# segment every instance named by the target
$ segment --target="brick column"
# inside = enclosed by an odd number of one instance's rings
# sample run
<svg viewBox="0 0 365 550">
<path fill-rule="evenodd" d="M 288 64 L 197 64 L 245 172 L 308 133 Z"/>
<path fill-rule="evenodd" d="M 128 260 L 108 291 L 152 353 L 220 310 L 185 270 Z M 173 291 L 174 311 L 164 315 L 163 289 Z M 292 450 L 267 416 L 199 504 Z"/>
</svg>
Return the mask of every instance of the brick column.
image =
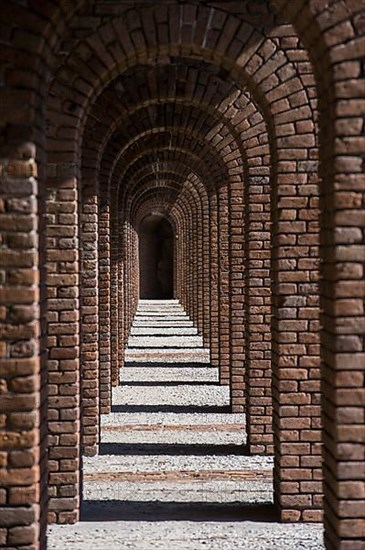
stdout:
<svg viewBox="0 0 365 550">
<path fill-rule="evenodd" d="M 195 201 L 188 191 L 188 186 L 186 186 L 187 192 L 187 200 L 189 200 L 189 215 L 191 227 L 190 235 L 191 243 L 191 254 L 192 276 L 191 282 L 192 282 L 191 288 L 192 304 L 192 315 L 194 323 L 200 333 L 198 299 L 199 289 L 199 263 L 198 252 L 199 230 Z"/>
<path fill-rule="evenodd" d="M 181 249 L 181 303 L 185 310 L 187 310 L 187 247 L 186 222 L 185 217 L 181 214 L 182 219 L 180 231 Z"/>
<path fill-rule="evenodd" d="M 40 461 L 41 447 L 44 443 L 40 438 L 40 422 L 46 422 L 45 417 L 41 417 L 41 383 L 39 345 L 40 326 L 39 321 L 39 297 L 37 189 L 37 167 L 30 151 L 28 160 L 2 159 L 0 163 L 0 228 L 2 235 L 0 254 L 0 383 L 1 392 L 0 407 L 1 430 L 0 439 L 0 474 L 2 487 L 0 491 L 0 546 L 20 549 L 33 548 L 38 550 L 45 547 L 45 522 L 40 524 L 40 504 L 42 496 L 40 482 L 43 475 L 43 465 Z"/>
<path fill-rule="evenodd" d="M 229 286 L 230 255 L 229 246 L 229 193 L 228 184 L 221 186 L 218 190 L 218 230 L 219 236 L 218 240 L 219 260 L 219 353 L 220 383 L 228 386 L 230 378 L 230 309 Z"/>
<path fill-rule="evenodd" d="M 95 182 L 83 182 L 82 189 L 82 200 L 80 218 L 80 257 L 81 273 L 80 282 L 81 332 L 81 359 L 82 439 L 82 451 L 85 456 L 93 456 L 97 454 L 99 437 L 99 365 L 98 346 L 99 342 L 98 325 L 98 198 L 95 192 Z"/>
<path fill-rule="evenodd" d="M 244 278 L 244 209 L 243 202 L 244 192 L 243 175 L 238 182 L 230 182 L 230 215 L 229 219 L 230 227 L 230 293 L 230 330 L 231 334 L 230 349 L 231 360 L 230 377 L 231 392 L 230 392 L 232 412 L 244 412 L 246 402 L 245 393 L 245 343 Z"/>
<path fill-rule="evenodd" d="M 74 523 L 79 519 L 80 490 L 80 394 L 79 331 L 79 302 L 78 223 L 78 196 L 77 181 L 75 177 L 66 178 L 57 174 L 66 167 L 52 164 L 49 168 L 50 175 L 47 184 L 47 240 L 48 336 L 48 355 L 49 431 L 49 522 Z M 68 166 L 69 171 L 73 171 L 73 166 Z"/>
<path fill-rule="evenodd" d="M 120 219 L 119 228 L 119 244 L 117 256 L 118 262 L 118 284 L 117 288 L 118 298 L 118 342 L 117 346 L 118 354 L 118 365 L 119 369 L 123 365 L 124 361 L 125 331 L 125 325 L 128 305 L 127 302 L 127 290 L 125 284 L 125 268 L 127 255 L 126 240 L 125 232 L 126 232 L 125 222 L 121 223 Z M 118 375 L 118 381 L 119 379 L 119 373 Z"/>
<path fill-rule="evenodd" d="M 270 182 L 268 177 L 262 176 L 251 176 L 245 188 L 245 248 L 244 255 L 246 263 L 245 278 L 246 339 L 246 382 L 247 404 L 246 413 L 248 447 L 251 453 L 273 454 L 272 403 L 271 336 L 271 289 L 270 266 L 271 257 L 270 212 Z"/>
<path fill-rule="evenodd" d="M 321 217 L 321 298 L 323 331 L 321 335 L 322 379 L 322 399 L 324 482 L 325 543 L 328 550 L 364 550 L 365 546 L 365 284 L 365 199 L 364 152 L 365 148 L 364 127 L 365 98 L 364 51 L 364 6 L 362 2 L 346 2 L 346 15 L 341 14 L 342 4 L 337 2 L 333 5 L 324 6 L 329 10 L 318 16 L 326 27 L 326 38 L 330 44 L 329 57 L 334 65 L 321 75 L 323 79 L 319 101 L 321 131 L 320 135 Z"/>
<path fill-rule="evenodd" d="M 210 319 L 210 325 L 211 323 L 210 337 L 211 362 L 213 366 L 219 366 L 219 349 L 220 345 L 219 338 L 219 302 L 218 293 L 219 275 L 218 252 L 218 218 L 217 195 L 212 193 L 209 197 L 210 227 L 210 266 L 211 284 Z"/>
<path fill-rule="evenodd" d="M 110 239 L 110 216 L 109 197 L 104 195 L 105 191 L 101 190 L 102 196 L 99 202 L 99 303 L 99 357 L 100 411 L 103 415 L 110 413 L 111 407 L 111 312 L 110 294 L 111 284 Z"/>
<path fill-rule="evenodd" d="M 130 264 L 130 251 L 129 247 L 130 243 L 129 238 L 129 223 L 125 220 L 123 225 L 122 246 L 122 251 L 123 259 L 119 267 L 120 282 L 119 285 L 119 316 L 122 308 L 122 314 L 120 317 L 120 323 L 119 328 L 120 332 L 119 349 L 120 365 L 123 360 L 127 337 L 127 331 L 129 315 L 130 301 L 128 271 Z"/>
<path fill-rule="evenodd" d="M 203 334 L 204 328 L 204 318 L 203 281 L 203 264 L 204 260 L 203 253 L 203 216 L 201 199 L 195 184 L 190 181 L 186 188 L 189 190 L 190 196 L 194 197 L 193 214 L 193 229 L 194 239 L 195 261 L 195 297 L 196 325 L 200 334 Z"/>
<path fill-rule="evenodd" d="M 205 347 L 209 347 L 210 341 L 210 292 L 211 288 L 210 273 L 210 230 L 209 207 L 209 203 L 207 194 L 202 184 L 200 183 L 202 199 L 202 211 L 203 221 L 202 225 L 203 255 L 202 253 L 203 261 L 203 317 L 204 321 L 203 328 L 203 342 Z"/>
<path fill-rule="evenodd" d="M 111 331 L 110 335 L 111 339 L 111 376 L 112 386 L 117 386 L 119 381 L 118 341 L 119 337 L 118 306 L 118 288 L 119 278 L 118 273 L 119 257 L 120 253 L 119 246 L 120 239 L 118 225 L 118 217 L 116 205 L 112 201 L 111 206 L 111 220 L 110 245 L 111 249 L 110 284 L 110 317 Z"/>
<path fill-rule="evenodd" d="M 287 149 L 278 150 L 277 179 L 272 206 L 273 232 L 273 321 L 272 325 L 273 419 L 275 451 L 274 484 L 276 501 L 284 521 L 320 521 L 322 517 L 322 456 L 320 413 L 319 326 L 318 263 L 318 204 L 315 166 L 291 160 L 294 149 L 298 158 L 307 157 L 305 146 L 314 142 L 314 135 L 292 136 L 278 139 L 279 148 L 284 142 Z"/>
<path fill-rule="evenodd" d="M 186 261 L 186 309 L 189 316 L 195 323 L 193 307 L 193 268 L 192 245 L 192 230 L 191 211 L 187 208 L 186 201 L 186 197 L 184 194 L 182 204 L 185 221 L 185 239 Z"/>
</svg>

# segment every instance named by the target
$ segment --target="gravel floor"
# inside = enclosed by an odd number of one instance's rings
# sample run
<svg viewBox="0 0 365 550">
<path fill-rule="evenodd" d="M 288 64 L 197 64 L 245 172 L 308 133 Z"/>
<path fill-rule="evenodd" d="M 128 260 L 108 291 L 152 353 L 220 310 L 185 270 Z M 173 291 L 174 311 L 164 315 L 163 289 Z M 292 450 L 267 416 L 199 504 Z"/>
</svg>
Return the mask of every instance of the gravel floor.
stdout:
<svg viewBox="0 0 365 550">
<path fill-rule="evenodd" d="M 153 550 L 232 550 L 241 549 L 264 550 L 319 550 L 323 548 L 322 526 L 317 524 L 279 524 L 272 502 L 272 457 L 248 456 L 245 447 L 244 415 L 229 413 L 229 389 L 218 385 L 218 371 L 209 365 L 209 351 L 202 348 L 201 340 L 191 329 L 191 322 L 176 301 L 141 301 L 130 340 L 132 346 L 127 351 L 127 364 L 121 371 L 121 386 L 113 389 L 113 413 L 102 417 L 102 434 L 99 456 L 83 458 L 84 486 L 82 521 L 76 525 L 54 525 L 49 527 L 49 548 L 55 550 Z"/>
</svg>

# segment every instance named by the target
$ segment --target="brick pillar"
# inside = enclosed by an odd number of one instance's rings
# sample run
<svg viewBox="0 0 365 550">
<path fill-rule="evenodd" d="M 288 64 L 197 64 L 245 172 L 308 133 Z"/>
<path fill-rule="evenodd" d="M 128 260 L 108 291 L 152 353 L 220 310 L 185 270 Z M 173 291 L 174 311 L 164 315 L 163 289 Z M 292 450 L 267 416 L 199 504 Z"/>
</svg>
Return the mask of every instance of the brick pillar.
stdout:
<svg viewBox="0 0 365 550">
<path fill-rule="evenodd" d="M 270 182 L 268 177 L 260 176 L 251 176 L 245 188 L 245 249 L 244 256 L 246 260 L 245 281 L 246 327 L 246 377 L 247 407 L 246 414 L 248 447 L 251 453 L 273 454 L 272 403 L 271 336 L 271 289 L 270 266 L 271 255 L 270 214 Z"/>
<path fill-rule="evenodd" d="M 198 230 L 197 258 L 198 264 L 198 294 L 197 298 L 198 302 L 198 325 L 200 334 L 204 335 L 204 291 L 203 284 L 204 286 L 203 271 L 204 254 L 203 243 L 203 215 L 201 205 L 197 214 Z"/>
<path fill-rule="evenodd" d="M 278 151 L 277 179 L 272 206 L 273 232 L 273 262 L 272 266 L 273 284 L 272 362 L 273 374 L 273 418 L 275 453 L 274 482 L 276 502 L 281 511 L 283 521 L 320 521 L 322 517 L 322 462 L 321 453 L 319 343 L 318 248 L 317 197 L 316 173 L 311 174 L 307 163 L 296 162 L 292 160 L 290 147 L 292 139 L 297 158 L 308 156 L 304 145 L 314 143 L 314 135 L 297 135 L 278 138 L 279 148 L 283 142 L 288 149 Z M 303 148 L 298 149 L 298 142 Z"/>
<path fill-rule="evenodd" d="M 325 308 L 323 316 L 324 331 L 322 337 L 322 396 L 324 483 L 325 543 L 328 550 L 363 550 L 365 531 L 365 450 L 364 446 L 365 432 L 364 422 L 365 382 L 365 356 L 363 332 L 364 320 L 364 270 L 365 248 L 359 227 L 354 227 L 359 216 L 364 217 L 364 209 L 361 213 L 361 199 L 363 184 L 363 174 L 348 178 L 347 174 L 339 178 L 338 195 L 335 199 L 325 191 L 323 199 L 326 206 L 323 217 L 323 244 L 327 247 L 324 253 L 324 273 L 327 279 L 322 283 L 323 301 Z M 333 209 L 337 208 L 336 219 L 343 226 L 336 231 L 336 245 L 330 235 L 334 228 Z M 354 188 L 349 192 L 350 183 Z"/>
<path fill-rule="evenodd" d="M 57 175 L 58 165 L 49 166 L 49 171 L 54 177 L 49 177 L 47 184 L 47 245 L 48 331 L 48 356 L 49 430 L 49 522 L 72 523 L 78 521 L 80 500 L 80 397 L 79 330 L 79 295 L 78 220 L 78 198 L 77 181 L 75 177 L 65 178 Z"/>
<path fill-rule="evenodd" d="M 28 160 L 4 159 L 0 160 L 0 227 L 2 235 L 0 254 L 0 389 L 1 393 L 0 406 L 0 474 L 2 487 L 0 491 L 0 546 L 22 549 L 29 548 L 39 549 L 45 547 L 45 522 L 40 523 L 40 504 L 42 496 L 40 482 L 43 476 L 41 456 L 40 422 L 47 422 L 40 414 L 41 399 L 40 392 L 41 384 L 39 346 L 39 298 L 38 285 L 39 273 L 38 266 L 37 166 L 30 154 Z"/>
<path fill-rule="evenodd" d="M 245 314 L 244 307 L 244 210 L 243 201 L 244 193 L 243 175 L 240 181 L 230 182 L 230 215 L 229 219 L 230 227 L 230 256 L 231 260 L 230 269 L 230 329 L 231 333 L 230 350 L 231 359 L 230 380 L 231 392 L 230 392 L 232 412 L 244 412 L 246 403 L 245 392 L 245 325 L 244 318 Z"/>
<path fill-rule="evenodd" d="M 201 200 L 194 183 L 189 181 L 187 188 L 189 191 L 190 195 L 194 197 L 193 206 L 193 223 L 195 275 L 195 305 L 196 325 L 200 334 L 203 334 L 204 326 L 204 312 L 203 289 L 203 220 L 203 216 Z"/>
<path fill-rule="evenodd" d="M 183 199 L 180 202 L 181 213 L 183 221 L 183 263 L 184 271 L 183 284 L 184 308 L 189 315 L 189 267 L 190 267 L 188 259 L 189 257 L 189 227 L 184 206 L 183 203 Z"/>
<path fill-rule="evenodd" d="M 209 204 L 208 197 L 204 188 L 203 188 L 201 193 L 202 195 L 202 211 L 203 221 L 202 225 L 203 239 L 203 300 L 203 316 L 204 320 L 203 329 L 203 342 L 205 347 L 209 347 L 210 341 L 210 291 L 211 287 L 210 272 L 210 243 L 209 239 L 210 233 Z M 200 184 L 202 188 L 204 186 Z"/>
<path fill-rule="evenodd" d="M 364 65 L 364 6 L 362 2 L 346 2 L 346 20 L 341 13 L 342 4 L 338 2 L 327 6 L 329 12 L 319 15 L 328 28 L 326 34 L 332 48 L 329 57 L 335 65 L 323 75 L 325 86 L 319 98 L 321 132 L 320 137 L 321 213 L 321 297 L 323 330 L 321 336 L 322 376 L 322 399 L 324 482 L 325 543 L 328 550 L 364 550 L 365 546 L 365 319 L 365 254 L 364 137 L 365 82 Z M 334 17 L 334 26 L 327 24 Z"/>
<path fill-rule="evenodd" d="M 199 230 L 197 220 L 196 206 L 191 195 L 187 192 L 187 199 L 189 205 L 190 233 L 191 255 L 191 287 L 192 309 L 192 316 L 194 323 L 198 330 L 200 329 L 199 324 L 198 299 L 198 288 L 199 284 L 198 267 L 198 241 L 199 237 L 198 234 Z M 186 186 L 187 191 L 188 191 L 188 186 Z"/>
<path fill-rule="evenodd" d="M 185 218 L 182 213 L 182 219 L 180 235 L 181 243 L 181 249 L 182 253 L 181 260 L 181 299 L 182 305 L 186 311 L 187 309 L 187 247 L 187 239 L 186 222 Z"/>
<path fill-rule="evenodd" d="M 219 274 L 218 251 L 218 218 L 217 195 L 212 193 L 209 197 L 210 225 L 210 263 L 211 285 L 210 319 L 211 323 L 210 338 L 211 362 L 213 366 L 219 366 L 219 301 L 218 294 Z"/>
<path fill-rule="evenodd" d="M 138 234 L 135 228 L 133 226 L 132 234 L 132 238 L 133 252 L 132 256 L 133 268 L 132 276 L 133 288 L 133 298 L 132 313 L 131 317 L 129 321 L 129 334 L 130 334 L 132 323 L 136 313 L 138 305 L 139 299 L 139 255 L 138 238 Z"/>
<path fill-rule="evenodd" d="M 219 260 L 219 356 L 220 378 L 220 383 L 224 385 L 228 385 L 230 380 L 230 308 L 229 285 L 230 255 L 229 246 L 229 193 L 228 184 L 221 186 L 218 191 L 218 228 L 219 236 L 218 240 Z"/>
<path fill-rule="evenodd" d="M 127 301 L 127 289 L 125 285 L 125 267 L 127 259 L 126 227 L 125 222 L 119 224 L 119 245 L 117 258 L 118 260 L 118 284 L 117 288 L 118 298 L 118 342 L 117 346 L 118 352 L 118 365 L 119 369 L 123 365 L 124 359 L 125 333 L 125 320 L 126 322 L 128 304 Z M 118 382 L 119 380 L 119 373 L 118 375 Z"/>
<path fill-rule="evenodd" d="M 180 253 L 180 242 L 179 238 L 180 230 L 180 226 L 179 222 L 175 217 L 174 213 L 171 214 L 174 220 L 174 253 L 173 251 L 174 257 L 174 299 L 178 299 L 180 302 Z"/>
<path fill-rule="evenodd" d="M 111 217 L 110 248 L 111 259 L 110 274 L 110 317 L 111 331 L 110 335 L 111 339 L 111 379 L 113 387 L 118 386 L 119 381 L 118 341 L 119 337 L 118 306 L 118 288 L 119 278 L 118 274 L 119 258 L 120 253 L 119 246 L 120 238 L 118 226 L 118 216 L 116 212 L 116 206 L 112 201 L 111 206 L 112 217 Z"/>
<path fill-rule="evenodd" d="M 187 257 L 186 255 L 188 276 L 187 283 L 187 310 L 190 317 L 193 321 L 196 327 L 196 319 L 194 313 L 194 295 L 195 291 L 194 280 L 194 234 L 195 234 L 193 222 L 191 209 L 187 207 L 186 200 L 186 194 L 185 194 L 183 203 L 185 212 L 186 224 L 187 224 L 185 237 L 186 243 Z"/>
<path fill-rule="evenodd" d="M 93 456 L 97 454 L 99 438 L 99 367 L 98 346 L 99 342 L 98 325 L 98 198 L 95 192 L 95 186 L 94 181 L 90 184 L 83 182 L 81 211 L 80 216 L 80 251 L 81 279 L 80 294 L 81 318 L 81 360 L 82 438 L 82 451 L 85 456 Z"/>
<path fill-rule="evenodd" d="M 102 196 L 99 203 L 99 303 L 99 357 L 100 411 L 103 414 L 108 414 L 111 410 L 111 314 L 110 291 L 111 283 L 110 240 L 110 216 L 109 197 Z"/>
<path fill-rule="evenodd" d="M 183 250 L 182 233 L 182 221 L 179 210 L 177 211 L 176 203 L 171 213 L 175 220 L 176 227 L 175 242 L 175 249 L 176 281 L 176 297 L 182 305 L 182 290 L 183 268 Z"/>
</svg>

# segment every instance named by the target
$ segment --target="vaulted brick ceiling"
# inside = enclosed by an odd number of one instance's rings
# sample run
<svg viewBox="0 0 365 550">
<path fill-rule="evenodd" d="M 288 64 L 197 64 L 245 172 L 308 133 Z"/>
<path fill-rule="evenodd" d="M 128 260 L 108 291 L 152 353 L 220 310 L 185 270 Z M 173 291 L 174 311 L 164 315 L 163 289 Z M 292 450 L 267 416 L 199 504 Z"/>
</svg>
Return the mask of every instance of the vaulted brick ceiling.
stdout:
<svg viewBox="0 0 365 550">
<path fill-rule="evenodd" d="M 140 190 L 139 175 L 147 165 L 155 176 L 150 179 L 151 189 L 144 180 L 145 196 L 174 198 L 179 189 L 170 171 L 168 179 L 160 168 L 167 162 L 175 165 L 174 174 L 196 174 L 208 191 L 225 183 L 237 173 L 268 175 L 270 171 L 269 135 L 278 116 L 283 127 L 290 118 L 284 111 L 299 106 L 298 120 L 313 119 L 312 110 L 315 106 L 308 96 L 308 76 L 304 87 L 302 77 L 307 53 L 300 49 L 298 39 L 287 24 L 281 28 L 277 18 L 266 3 L 251 5 L 243 2 L 241 15 L 231 3 L 220 4 L 218 9 L 211 11 L 212 3 L 200 1 L 199 6 L 155 5 L 142 1 L 134 11 L 127 1 L 113 8 L 107 3 L 94 3 L 91 16 L 86 7 L 65 36 L 58 69 L 50 88 L 48 147 L 51 159 L 59 158 L 61 150 L 73 149 L 70 140 L 81 141 L 83 169 L 92 179 L 99 168 L 98 186 L 109 186 L 113 194 L 120 188 L 121 200 L 133 203 L 135 190 Z M 59 108 L 69 115 L 69 124 L 63 129 L 52 111 Z M 109 22 L 110 10 L 125 16 Z M 179 38 L 179 45 L 173 46 L 175 36 Z M 271 151 L 278 145 L 272 139 Z M 121 32 L 124 40 L 122 50 L 120 44 Z M 76 116 L 83 121 L 75 126 Z M 150 25 L 154 18 L 157 26 Z M 196 17 L 200 24 L 195 27 Z"/>
</svg>

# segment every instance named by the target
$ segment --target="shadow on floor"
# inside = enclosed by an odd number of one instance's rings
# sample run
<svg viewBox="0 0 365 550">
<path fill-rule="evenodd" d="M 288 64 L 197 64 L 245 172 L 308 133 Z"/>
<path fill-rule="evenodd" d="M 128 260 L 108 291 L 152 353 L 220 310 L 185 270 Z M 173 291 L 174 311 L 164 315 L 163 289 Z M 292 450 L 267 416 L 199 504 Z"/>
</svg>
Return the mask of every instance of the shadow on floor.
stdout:
<svg viewBox="0 0 365 550">
<path fill-rule="evenodd" d="M 172 521 L 187 521 L 202 522 L 212 521 L 217 522 L 238 521 L 274 522 L 280 520 L 279 515 L 273 504 L 268 502 L 258 504 L 240 503 L 217 503 L 197 502 L 191 503 L 147 501 L 120 501 L 116 500 L 102 501 L 83 501 L 81 511 L 81 521 L 91 522 L 96 521 Z"/>
<path fill-rule="evenodd" d="M 169 405 L 113 405 L 111 409 L 111 413 L 160 413 L 158 412 L 183 414 L 196 413 L 231 413 L 231 406 L 209 406 L 183 405 L 179 406 Z"/>
<path fill-rule="evenodd" d="M 155 443 L 141 444 L 137 443 L 133 444 L 127 443 L 100 443 L 99 455 L 153 455 L 186 456 L 190 455 L 195 456 L 218 456 L 225 455 L 247 456 L 249 453 L 246 445 L 227 445 L 193 444 L 163 444 Z"/>
</svg>

